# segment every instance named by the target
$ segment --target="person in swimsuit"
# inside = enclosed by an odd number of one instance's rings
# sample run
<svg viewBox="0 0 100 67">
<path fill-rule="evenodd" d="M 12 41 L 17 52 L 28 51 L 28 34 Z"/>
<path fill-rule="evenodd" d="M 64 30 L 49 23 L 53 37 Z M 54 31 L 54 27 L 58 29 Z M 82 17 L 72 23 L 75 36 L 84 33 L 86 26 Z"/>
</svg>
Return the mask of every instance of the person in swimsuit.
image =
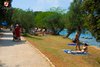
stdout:
<svg viewBox="0 0 100 67">
<path fill-rule="evenodd" d="M 78 51 L 71 51 L 71 53 L 77 53 L 88 52 L 88 44 L 85 43 L 83 46 L 82 50 Z"/>
</svg>

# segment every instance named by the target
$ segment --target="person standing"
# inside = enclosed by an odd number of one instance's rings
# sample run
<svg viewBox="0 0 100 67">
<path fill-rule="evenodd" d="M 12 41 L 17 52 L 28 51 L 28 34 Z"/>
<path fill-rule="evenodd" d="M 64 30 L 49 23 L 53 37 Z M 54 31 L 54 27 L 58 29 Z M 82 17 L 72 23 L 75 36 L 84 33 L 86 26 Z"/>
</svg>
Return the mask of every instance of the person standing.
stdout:
<svg viewBox="0 0 100 67">
<path fill-rule="evenodd" d="M 16 38 L 15 31 L 15 26 L 16 28 L 15 24 L 12 24 L 10 27 L 10 31 L 12 31 L 13 35 L 13 40 L 14 42 Z"/>
<path fill-rule="evenodd" d="M 20 36 L 21 32 L 21 28 L 18 23 L 17 25 L 16 23 L 15 28 L 15 35 L 17 39 L 17 40 L 21 40 Z"/>
<path fill-rule="evenodd" d="M 82 50 L 80 49 L 79 38 L 79 32 L 77 32 L 75 37 L 76 45 L 76 50 Z"/>
</svg>

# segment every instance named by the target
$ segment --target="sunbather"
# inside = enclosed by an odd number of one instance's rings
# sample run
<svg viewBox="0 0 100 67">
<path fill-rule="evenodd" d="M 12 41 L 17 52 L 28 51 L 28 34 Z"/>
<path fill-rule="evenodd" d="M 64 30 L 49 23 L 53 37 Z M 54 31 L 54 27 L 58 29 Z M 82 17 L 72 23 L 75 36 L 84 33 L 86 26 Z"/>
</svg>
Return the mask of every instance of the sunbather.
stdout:
<svg viewBox="0 0 100 67">
<path fill-rule="evenodd" d="M 71 51 L 71 53 L 77 53 L 88 52 L 88 44 L 85 43 L 82 49 L 83 50 L 77 51 Z"/>
</svg>

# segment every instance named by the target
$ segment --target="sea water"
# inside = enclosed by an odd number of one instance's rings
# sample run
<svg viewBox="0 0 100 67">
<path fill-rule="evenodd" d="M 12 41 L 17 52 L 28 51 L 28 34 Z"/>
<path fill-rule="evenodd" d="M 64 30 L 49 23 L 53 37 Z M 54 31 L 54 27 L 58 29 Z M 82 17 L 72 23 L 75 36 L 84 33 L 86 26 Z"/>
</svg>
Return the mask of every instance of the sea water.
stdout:
<svg viewBox="0 0 100 67">
<path fill-rule="evenodd" d="M 92 35 L 88 30 L 87 33 L 83 33 L 80 35 L 80 39 L 79 37 L 80 42 L 90 44 L 88 45 L 92 45 L 95 46 L 100 47 L 100 42 L 97 42 L 95 37 L 92 36 Z M 67 29 L 65 29 L 58 34 L 60 35 L 65 36 L 69 33 L 67 33 Z M 76 32 L 75 32 L 71 34 L 70 35 L 68 38 L 73 39 L 75 39 L 75 36 Z"/>
</svg>

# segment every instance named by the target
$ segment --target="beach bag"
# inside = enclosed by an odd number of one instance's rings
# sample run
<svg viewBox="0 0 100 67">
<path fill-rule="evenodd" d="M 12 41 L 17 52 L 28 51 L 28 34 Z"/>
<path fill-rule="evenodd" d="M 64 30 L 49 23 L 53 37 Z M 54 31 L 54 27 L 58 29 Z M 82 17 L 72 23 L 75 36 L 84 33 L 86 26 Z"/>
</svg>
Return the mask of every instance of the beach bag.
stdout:
<svg viewBox="0 0 100 67">
<path fill-rule="evenodd" d="M 76 37 L 73 41 L 73 43 L 76 43 L 77 39 L 76 41 Z"/>
</svg>

